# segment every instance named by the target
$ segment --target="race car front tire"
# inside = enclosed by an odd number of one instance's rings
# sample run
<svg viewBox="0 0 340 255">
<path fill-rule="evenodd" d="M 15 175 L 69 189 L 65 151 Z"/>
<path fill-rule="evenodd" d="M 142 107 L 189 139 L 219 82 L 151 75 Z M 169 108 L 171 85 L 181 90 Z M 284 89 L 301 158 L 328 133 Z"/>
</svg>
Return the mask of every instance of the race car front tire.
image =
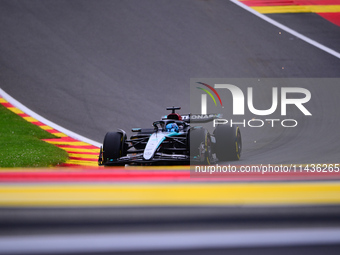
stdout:
<svg viewBox="0 0 340 255">
<path fill-rule="evenodd" d="M 126 134 L 125 136 L 120 132 L 109 132 L 105 135 L 103 145 L 103 164 L 110 163 L 114 162 L 121 157 L 126 156 L 126 148 L 125 144 L 126 138 Z"/>
<path fill-rule="evenodd" d="M 190 146 L 190 156 L 193 160 L 194 159 L 191 163 L 196 164 L 211 164 L 212 162 L 212 156 L 211 139 L 209 134 L 208 131 L 201 127 L 195 127 L 190 129 L 188 135 L 188 139 Z"/>
</svg>

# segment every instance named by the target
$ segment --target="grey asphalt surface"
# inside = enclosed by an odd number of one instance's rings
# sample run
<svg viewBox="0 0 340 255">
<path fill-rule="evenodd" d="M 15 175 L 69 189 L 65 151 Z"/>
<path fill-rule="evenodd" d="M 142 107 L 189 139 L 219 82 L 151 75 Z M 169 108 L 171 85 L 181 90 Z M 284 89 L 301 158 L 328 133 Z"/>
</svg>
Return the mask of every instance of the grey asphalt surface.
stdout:
<svg viewBox="0 0 340 255">
<path fill-rule="evenodd" d="M 38 1 L 8 1 L 0 0 L 0 55 L 0 87 L 29 108 L 46 118 L 72 131 L 101 143 L 106 132 L 121 128 L 129 132 L 132 127 L 148 127 L 166 113 L 165 108 L 173 105 L 182 107 L 182 113 L 189 113 L 189 78 L 337 78 L 340 73 L 340 60 L 286 33 L 227 1 L 133 1 Z M 340 136 L 338 131 L 339 107 L 337 103 L 339 91 L 337 87 L 325 92 L 320 85 L 313 89 L 313 117 L 307 126 L 305 116 L 298 116 L 302 121 L 302 125 L 286 134 L 287 130 L 257 130 L 250 128 L 242 130 L 244 147 L 241 164 L 282 163 L 311 163 L 310 158 L 316 163 L 338 163 L 340 152 L 338 144 L 334 142 Z M 318 24 L 312 38 L 337 50 L 340 34 L 340 28 L 312 15 L 307 19 Z M 277 15 L 272 17 L 290 24 L 297 20 L 295 26 L 303 33 L 311 34 L 311 26 L 289 16 Z M 257 93 L 254 102 L 263 100 L 263 93 Z M 245 118 L 250 119 L 254 116 L 247 114 Z"/>
<path fill-rule="evenodd" d="M 106 132 L 119 127 L 128 130 L 133 126 L 147 127 L 165 113 L 165 107 L 173 105 L 182 106 L 182 112 L 189 111 L 189 78 L 241 78 L 338 77 L 340 68 L 339 60 L 285 33 L 279 34 L 280 30 L 227 1 L 99 1 L 7 1 L 1 0 L 0 20 L 1 40 L 0 48 L 1 52 L 1 88 L 31 109 L 54 122 L 80 134 L 100 142 Z M 331 35 L 330 42 L 339 37 L 339 28 L 333 29 Z"/>
<path fill-rule="evenodd" d="M 340 74 L 340 60 L 284 32 L 249 13 L 228 1 L 160 0 L 95 1 L 83 0 L 62 1 L 36 0 L 24 1 L 0 0 L 0 87 L 29 108 L 46 118 L 64 127 L 101 143 L 106 132 L 118 128 L 128 130 L 132 127 L 147 127 L 165 113 L 166 106 L 182 106 L 182 113 L 189 112 L 189 78 L 338 78 Z M 339 133 L 340 108 L 338 102 L 340 87 L 334 86 L 326 91 L 320 86 L 312 86 L 312 100 L 308 107 L 314 115 L 310 120 L 296 114 L 301 126 L 294 130 L 270 129 L 262 130 L 246 129 L 242 130 L 244 150 L 240 164 L 277 163 L 333 163 L 339 163 L 340 154 Z M 340 28 L 322 20 L 322 27 L 315 28 L 324 33 L 313 33 L 310 26 L 291 15 L 271 15 L 285 25 L 294 24 L 296 31 L 312 34 L 313 39 L 339 51 Z M 93 216 L 102 214 L 100 210 L 93 212 Z M 255 99 L 261 100 L 263 94 L 259 93 Z M 261 228 L 261 221 L 257 221 L 257 226 Z M 312 16 L 313 22 L 320 17 Z M 277 226 L 274 220 L 271 225 Z M 255 252 L 263 253 L 263 249 Z M 311 219 L 308 224 L 313 224 Z"/>
<path fill-rule="evenodd" d="M 315 40 L 320 43 L 338 52 L 340 51 L 340 43 L 339 30 L 339 26 L 332 23 L 315 13 L 286 13 L 282 14 L 269 14 L 265 16 L 275 20 L 284 25 L 296 31 L 301 33 L 311 39 Z"/>
</svg>

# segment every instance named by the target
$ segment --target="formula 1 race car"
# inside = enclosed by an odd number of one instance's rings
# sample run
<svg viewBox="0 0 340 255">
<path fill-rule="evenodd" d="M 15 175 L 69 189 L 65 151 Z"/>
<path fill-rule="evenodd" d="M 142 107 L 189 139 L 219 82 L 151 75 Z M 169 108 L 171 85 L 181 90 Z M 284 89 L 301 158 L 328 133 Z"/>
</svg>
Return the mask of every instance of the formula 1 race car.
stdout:
<svg viewBox="0 0 340 255">
<path fill-rule="evenodd" d="M 187 114 L 182 116 L 174 111 L 182 109 L 179 107 L 170 107 L 166 109 L 173 111 L 160 120 L 153 123 L 153 129 L 132 128 L 132 132 L 137 133 L 128 139 L 125 131 L 120 129 L 116 132 L 108 132 L 105 136 L 100 152 L 98 161 L 99 165 L 112 166 L 131 164 L 143 165 L 156 164 L 211 164 L 220 161 L 239 160 L 242 148 L 241 134 L 238 127 L 226 125 L 217 125 L 212 135 L 203 126 L 192 126 L 189 124 L 208 122 L 221 117 L 220 114 L 209 114 L 205 115 L 197 114 Z"/>
</svg>

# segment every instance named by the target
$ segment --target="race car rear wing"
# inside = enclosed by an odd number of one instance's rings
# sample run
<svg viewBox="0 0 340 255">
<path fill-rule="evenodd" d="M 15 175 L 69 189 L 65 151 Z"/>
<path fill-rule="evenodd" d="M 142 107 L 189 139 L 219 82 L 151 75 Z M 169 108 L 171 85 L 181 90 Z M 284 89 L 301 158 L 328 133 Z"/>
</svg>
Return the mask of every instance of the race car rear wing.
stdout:
<svg viewBox="0 0 340 255">
<path fill-rule="evenodd" d="M 215 119 L 219 119 L 223 117 L 223 114 L 211 113 L 213 114 L 185 114 L 181 115 L 183 121 L 187 122 L 188 123 L 206 123 L 214 120 Z M 167 119 L 167 116 L 163 116 L 162 119 Z"/>
<path fill-rule="evenodd" d="M 220 114 L 185 114 L 187 115 L 182 115 L 182 117 L 183 121 L 193 123 L 206 123 L 214 120 L 215 119 L 223 118 L 221 117 L 224 115 Z"/>
</svg>

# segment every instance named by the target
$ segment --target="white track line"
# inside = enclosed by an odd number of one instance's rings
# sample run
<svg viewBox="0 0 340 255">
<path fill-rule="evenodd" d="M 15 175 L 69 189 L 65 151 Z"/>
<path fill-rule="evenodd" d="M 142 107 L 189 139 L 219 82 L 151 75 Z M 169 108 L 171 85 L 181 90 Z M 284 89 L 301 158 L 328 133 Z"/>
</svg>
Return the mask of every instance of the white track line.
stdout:
<svg viewBox="0 0 340 255">
<path fill-rule="evenodd" d="M 340 244 L 340 228 L 297 228 L 295 229 L 247 230 L 226 230 L 204 231 L 190 231 L 142 233 L 117 233 L 95 234 L 77 234 L 26 236 L 0 237 L 0 254 L 17 254 L 68 253 L 76 252 L 80 253 L 85 252 L 89 253 L 102 252 L 143 251 L 193 249 L 258 247 L 281 246 L 312 245 Z"/>
<path fill-rule="evenodd" d="M 25 106 L 15 99 L 8 94 L 0 88 L 0 95 L 6 100 L 14 106 L 22 111 L 28 115 L 41 122 L 48 126 L 49 126 L 65 134 L 74 139 L 88 143 L 94 146 L 99 147 L 101 146 L 101 144 L 97 142 L 80 135 L 62 127 L 50 121 L 39 115 Z"/>
<path fill-rule="evenodd" d="M 287 32 L 304 41 L 328 53 L 340 59 L 340 53 L 336 52 L 336 51 L 325 46 L 301 34 L 294 30 L 289 28 L 274 20 L 265 15 L 258 12 L 239 1 L 237 0 L 230 0 L 230 1 L 244 9 L 253 14 L 273 25 Z"/>
<path fill-rule="evenodd" d="M 101 147 L 101 144 L 97 142 L 82 136 L 64 128 L 48 120 L 29 109 L 13 98 L 5 92 L 0 88 L 0 95 L 13 105 L 32 117 L 49 126 L 73 138 L 93 145 L 97 147 Z M 237 0 L 230 0 L 230 1 L 251 13 L 255 15 L 273 25 L 281 29 L 314 46 L 340 59 L 340 53 L 337 52 L 309 38 L 285 26 L 254 10 L 242 3 Z"/>
</svg>

